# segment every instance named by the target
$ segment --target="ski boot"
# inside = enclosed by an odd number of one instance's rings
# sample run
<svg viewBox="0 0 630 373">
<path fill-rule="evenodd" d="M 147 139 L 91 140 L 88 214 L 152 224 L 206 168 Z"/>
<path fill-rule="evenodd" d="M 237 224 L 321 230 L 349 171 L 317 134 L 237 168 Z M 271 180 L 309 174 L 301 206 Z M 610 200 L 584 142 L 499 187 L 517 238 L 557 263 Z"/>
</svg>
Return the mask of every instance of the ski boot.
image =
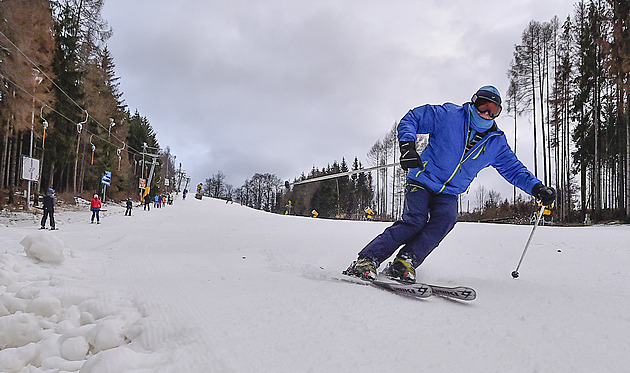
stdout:
<svg viewBox="0 0 630 373">
<path fill-rule="evenodd" d="M 387 267 L 383 270 L 383 274 L 396 281 L 407 284 L 412 284 L 416 282 L 416 272 L 411 259 L 402 257 L 396 257 L 393 262 L 389 263 Z"/>
<path fill-rule="evenodd" d="M 376 280 L 377 276 L 377 270 L 378 264 L 372 260 L 365 258 L 359 258 L 358 260 L 353 262 L 348 268 L 348 269 L 342 272 L 343 274 L 360 278 L 364 280 L 371 281 Z"/>
</svg>

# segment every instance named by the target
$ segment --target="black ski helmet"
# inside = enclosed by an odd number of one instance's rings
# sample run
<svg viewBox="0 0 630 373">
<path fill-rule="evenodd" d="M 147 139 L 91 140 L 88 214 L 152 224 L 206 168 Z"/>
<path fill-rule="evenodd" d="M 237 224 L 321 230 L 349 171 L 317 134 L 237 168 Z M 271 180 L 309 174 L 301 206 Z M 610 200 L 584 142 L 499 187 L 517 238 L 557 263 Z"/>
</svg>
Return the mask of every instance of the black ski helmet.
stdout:
<svg viewBox="0 0 630 373">
<path fill-rule="evenodd" d="M 496 104 L 502 109 L 502 102 L 500 94 L 496 87 L 489 85 L 479 88 L 477 92 L 472 96 L 471 101 L 474 104 L 476 104 L 479 98 L 492 102 Z"/>
</svg>

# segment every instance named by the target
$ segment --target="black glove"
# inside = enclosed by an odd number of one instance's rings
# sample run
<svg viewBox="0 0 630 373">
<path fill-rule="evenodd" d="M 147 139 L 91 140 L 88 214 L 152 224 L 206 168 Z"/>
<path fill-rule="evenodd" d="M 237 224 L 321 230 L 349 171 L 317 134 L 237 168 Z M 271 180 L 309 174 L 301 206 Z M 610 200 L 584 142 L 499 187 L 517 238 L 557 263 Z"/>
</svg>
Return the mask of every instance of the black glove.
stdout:
<svg viewBox="0 0 630 373">
<path fill-rule="evenodd" d="M 552 205 L 556 198 L 556 190 L 552 187 L 545 187 L 542 183 L 538 183 L 533 187 L 532 194 L 534 197 L 541 201 L 543 205 L 547 206 Z"/>
<path fill-rule="evenodd" d="M 401 167 L 406 171 L 412 168 L 419 168 L 421 165 L 421 159 L 419 155 L 416 150 L 414 141 L 404 141 L 400 143 L 400 152 L 401 150 L 400 163 Z"/>
</svg>

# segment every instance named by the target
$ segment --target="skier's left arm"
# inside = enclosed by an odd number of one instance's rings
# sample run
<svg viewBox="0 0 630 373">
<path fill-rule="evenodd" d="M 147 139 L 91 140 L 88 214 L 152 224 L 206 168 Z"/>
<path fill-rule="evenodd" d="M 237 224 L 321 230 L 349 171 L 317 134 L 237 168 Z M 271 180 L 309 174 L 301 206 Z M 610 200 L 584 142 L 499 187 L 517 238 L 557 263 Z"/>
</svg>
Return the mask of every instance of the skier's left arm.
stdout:
<svg viewBox="0 0 630 373">
<path fill-rule="evenodd" d="M 532 196 L 533 192 L 534 186 L 543 183 L 529 171 L 517 157 L 507 144 L 505 138 L 503 138 L 500 150 L 492 165 L 499 173 L 503 177 L 510 183 L 518 187 Z"/>
</svg>

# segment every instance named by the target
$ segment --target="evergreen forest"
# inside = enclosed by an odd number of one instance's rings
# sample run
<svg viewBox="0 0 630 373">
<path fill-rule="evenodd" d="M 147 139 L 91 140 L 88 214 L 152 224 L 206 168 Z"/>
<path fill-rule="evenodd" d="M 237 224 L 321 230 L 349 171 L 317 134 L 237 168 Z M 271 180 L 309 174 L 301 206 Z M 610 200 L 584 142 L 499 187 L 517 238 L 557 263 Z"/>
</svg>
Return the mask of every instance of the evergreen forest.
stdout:
<svg viewBox="0 0 630 373">
<path fill-rule="evenodd" d="M 24 206 L 27 184 L 31 184 L 31 196 L 37 204 L 37 197 L 53 187 L 56 194 L 70 201 L 77 195 L 90 200 L 92 194 L 105 192 L 113 198 L 140 198 L 139 178 L 150 179 L 151 195 L 168 192 L 164 180 L 171 179 L 171 186 L 183 179 L 175 168 L 174 159 L 168 147 L 162 149 L 148 119 L 137 111 L 131 112 L 122 98 L 113 57 L 105 44 L 112 32 L 101 16 L 103 0 L 70 1 L 12 0 L 0 2 L 0 141 L 0 195 L 4 206 Z M 111 172 L 111 184 L 105 190 L 102 180 L 106 172 Z M 25 179 L 23 173 L 29 170 L 23 164 L 33 158 L 40 164 L 30 162 L 31 173 Z"/>
</svg>

